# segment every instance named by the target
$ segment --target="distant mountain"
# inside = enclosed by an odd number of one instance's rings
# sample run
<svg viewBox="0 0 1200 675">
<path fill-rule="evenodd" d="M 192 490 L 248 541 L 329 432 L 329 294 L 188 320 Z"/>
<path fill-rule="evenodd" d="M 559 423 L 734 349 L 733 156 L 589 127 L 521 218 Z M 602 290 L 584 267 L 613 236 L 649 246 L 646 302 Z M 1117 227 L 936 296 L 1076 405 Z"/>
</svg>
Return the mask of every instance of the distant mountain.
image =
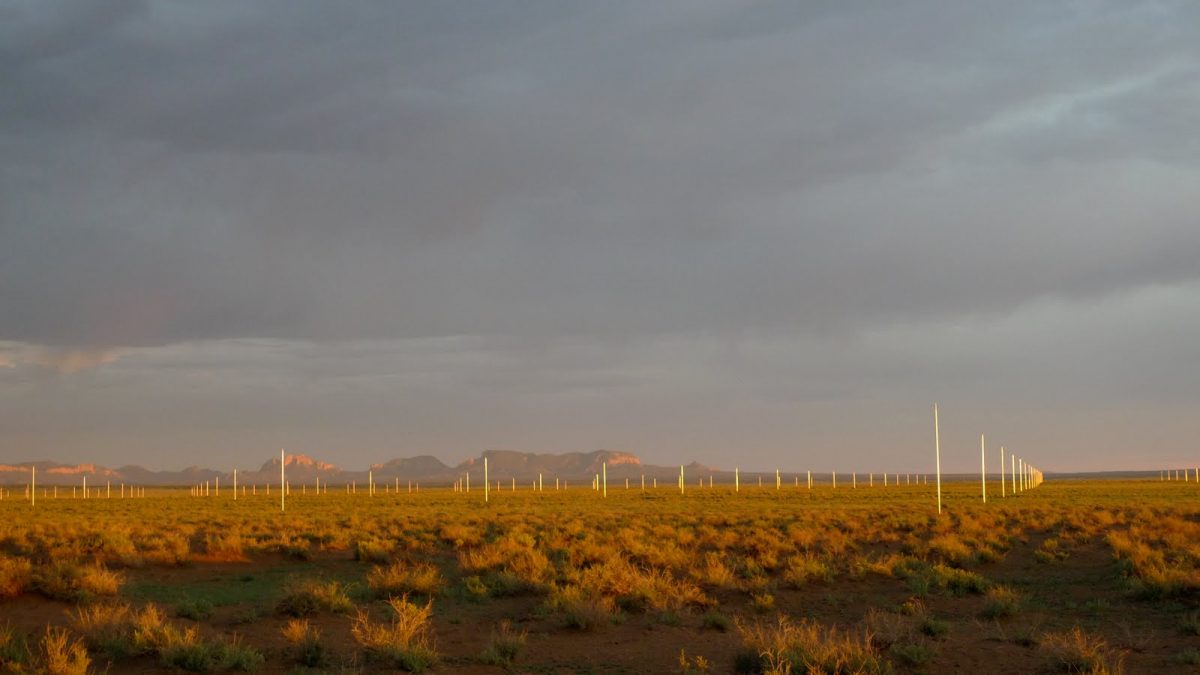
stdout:
<svg viewBox="0 0 1200 675">
<path fill-rule="evenodd" d="M 637 456 L 624 452 L 606 450 L 562 453 L 529 453 L 510 450 L 488 450 L 452 467 L 429 455 L 392 459 L 360 471 L 345 470 L 335 465 L 300 454 L 289 454 L 286 458 L 287 478 L 294 485 L 312 485 L 318 477 L 322 483 L 366 485 L 371 476 L 379 484 L 406 484 L 410 479 L 429 486 L 448 485 L 469 472 L 473 482 L 482 480 L 484 457 L 488 462 L 489 479 L 512 481 L 527 485 L 541 474 L 545 480 L 589 481 L 606 466 L 610 483 L 656 479 L 672 486 L 679 475 L 679 466 L 644 465 Z M 113 469 L 89 463 L 69 465 L 48 460 L 0 465 L 0 485 L 17 486 L 28 484 L 31 468 L 36 466 L 38 485 L 78 486 L 86 476 L 89 487 L 101 487 L 108 483 L 144 486 L 184 486 L 219 480 L 222 486 L 232 485 L 232 472 L 194 466 L 176 471 L 153 471 L 137 465 L 128 465 Z M 238 470 L 238 482 L 242 485 L 279 484 L 280 459 L 273 456 L 256 469 Z M 733 470 L 717 469 L 693 462 L 683 467 L 689 486 L 711 477 L 718 482 L 728 484 L 733 482 Z M 1117 479 L 1122 478 L 1157 478 L 1158 470 L 1047 474 L 1055 478 Z M 740 473 L 742 485 L 774 485 L 775 470 L 757 472 L 744 469 Z M 806 472 L 785 472 L 779 475 L 784 485 L 806 484 Z M 978 474 L 943 474 L 943 481 L 978 480 Z M 812 473 L 813 483 L 828 484 L 833 478 L 828 471 Z M 855 479 L 849 472 L 838 472 L 838 483 L 848 485 Z M 868 480 L 867 474 L 857 473 L 858 483 Z M 912 473 L 913 484 L 922 477 Z M 882 476 L 876 472 L 874 479 L 878 483 Z M 988 480 L 999 479 L 994 473 Z"/>
<path fill-rule="evenodd" d="M 483 461 L 487 457 L 489 477 L 498 480 L 515 480 L 528 482 L 538 477 L 588 481 L 607 465 L 609 478 L 614 480 L 641 476 L 673 480 L 678 474 L 678 467 L 644 465 L 638 457 L 630 453 L 605 450 L 556 454 L 548 453 L 530 453 L 508 450 L 487 450 L 477 457 L 469 458 L 453 467 L 430 455 L 391 459 L 360 471 L 349 470 L 300 454 L 286 455 L 286 472 L 289 482 L 295 484 L 311 484 L 318 480 L 335 484 L 366 483 L 372 476 L 377 483 L 415 480 L 430 484 L 448 484 L 469 472 L 476 481 L 482 479 Z M 32 467 L 37 466 L 38 485 L 81 485 L 85 476 L 90 486 L 99 486 L 108 482 L 145 486 L 189 485 L 219 480 L 224 485 L 232 485 L 233 472 L 193 466 L 177 471 L 156 471 L 135 465 L 126 465 L 116 469 L 90 464 L 66 465 L 51 461 L 36 461 L 0 466 L 0 485 L 22 485 L 28 483 Z M 280 459 L 272 456 L 257 469 L 238 469 L 238 483 L 244 485 L 278 483 L 280 472 Z M 692 462 L 686 470 L 690 478 L 711 473 L 712 469 Z"/>
<path fill-rule="evenodd" d="M 422 476 L 439 475 L 451 471 L 450 467 L 431 455 L 422 455 L 417 457 L 407 458 L 396 458 L 385 463 L 372 465 L 371 469 L 381 475 L 418 475 Z"/>
<path fill-rule="evenodd" d="M 533 479 L 539 474 L 572 478 L 589 477 L 601 471 L 603 464 L 607 462 L 611 473 L 619 467 L 634 473 L 642 466 L 640 459 L 629 453 L 602 450 L 588 453 L 536 454 L 505 450 L 491 450 L 483 452 L 479 458 L 471 458 L 461 463 L 458 468 L 459 472 L 481 470 L 484 457 L 488 462 L 489 474 L 504 478 Z"/>
</svg>

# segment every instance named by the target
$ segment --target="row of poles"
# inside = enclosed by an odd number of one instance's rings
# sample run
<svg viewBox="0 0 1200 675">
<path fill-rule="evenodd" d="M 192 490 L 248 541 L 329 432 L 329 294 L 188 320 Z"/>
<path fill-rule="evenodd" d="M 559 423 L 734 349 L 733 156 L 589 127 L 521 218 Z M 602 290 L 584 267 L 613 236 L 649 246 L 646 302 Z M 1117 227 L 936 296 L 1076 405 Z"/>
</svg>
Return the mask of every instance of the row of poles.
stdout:
<svg viewBox="0 0 1200 675">
<path fill-rule="evenodd" d="M 1009 476 L 1012 482 L 1011 487 L 1011 495 L 1015 496 L 1023 491 L 1037 487 L 1044 481 L 1044 475 L 1039 469 L 1009 452 Z M 940 435 L 937 403 L 933 407 L 937 497 L 937 512 L 942 513 L 942 501 L 940 455 Z M 981 433 L 981 501 L 987 504 L 987 476 L 986 443 L 985 435 Z M 1001 497 L 1007 497 L 1010 493 L 1007 489 L 1005 469 L 1005 448 L 1001 445 L 999 462 L 1000 474 Z"/>
<path fill-rule="evenodd" d="M 1044 475 L 1038 468 L 1008 452 L 1012 496 L 1043 483 Z M 937 507 L 938 513 L 942 513 L 942 500 L 940 454 L 940 432 L 937 403 L 933 405 Z M 280 475 L 280 502 L 281 512 L 286 510 L 286 498 L 290 490 L 286 475 L 286 451 L 281 448 Z M 986 438 L 981 433 L 981 500 L 987 502 Z M 212 482 L 194 485 L 191 489 L 192 496 L 211 496 L 211 488 L 215 487 L 216 495 L 220 494 L 219 477 Z M 603 462 L 601 473 L 594 476 L 592 488 L 607 497 L 607 463 Z M 1005 447 L 1000 447 L 1000 475 L 1001 497 L 1006 497 L 1009 493 L 1005 469 Z M 485 503 L 490 499 L 490 484 L 488 458 L 484 457 L 483 466 Z M 36 467 L 32 467 L 31 482 L 26 492 L 31 503 L 36 503 Z M 470 474 L 466 473 L 461 481 L 454 481 L 454 491 L 470 492 Z M 686 493 L 685 466 L 680 465 L 677 486 L 681 494 Z M 740 468 L 734 468 L 734 492 L 741 492 Z M 368 490 L 370 495 L 377 494 L 372 472 L 368 472 Z M 237 470 L 233 471 L 233 500 L 238 498 Z M 544 490 L 543 477 L 540 473 L 532 488 L 538 491 Z M 145 489 L 130 487 L 130 496 L 145 497 Z M 775 486 L 778 491 L 782 485 L 781 471 L 775 471 Z M 814 487 L 810 469 L 806 474 L 807 489 Z M 318 477 L 315 484 L 316 494 L 322 494 L 322 486 Z M 837 488 L 837 473 L 831 472 L 832 487 Z M 852 472 L 852 486 L 857 489 L 857 472 Z M 83 495 L 87 497 L 86 475 L 83 479 Z M 111 497 L 111 481 L 105 488 L 107 496 Z M 356 486 L 347 483 L 347 492 L 356 491 Z M 869 485 L 874 487 L 874 473 L 869 475 Z M 121 483 L 120 496 L 125 497 L 126 487 Z M 1167 480 L 1169 472 L 1160 473 L 1160 480 Z M 645 490 L 645 474 L 641 478 L 641 490 Z M 887 473 L 882 473 L 884 486 L 888 484 Z M 793 477 L 795 486 L 799 487 L 799 475 Z M 399 479 L 395 478 L 395 490 L 399 493 Z M 1196 471 L 1196 479 L 1200 483 L 1200 467 Z M 559 478 L 555 477 L 555 489 L 559 490 Z M 894 483 L 899 484 L 900 474 L 896 473 Z M 709 475 L 709 488 L 713 487 L 713 477 Z M 257 485 L 253 485 L 251 494 L 257 494 Z M 516 480 L 512 478 L 512 489 L 516 491 Z M 411 480 L 408 484 L 409 492 L 414 491 Z M 762 476 L 758 475 L 758 486 L 762 486 Z M 629 479 L 625 478 L 625 488 L 629 489 Z M 1184 480 L 1187 481 L 1188 470 L 1184 469 Z M 327 482 L 323 487 L 326 495 L 329 487 Z M 653 486 L 657 489 L 657 478 L 653 478 Z M 242 495 L 246 496 L 246 487 L 242 485 Z M 704 480 L 700 477 L 698 484 L 703 487 Z M 906 475 L 911 486 L 911 473 Z M 265 490 L 270 494 L 270 487 L 268 483 Z M 497 480 L 497 491 L 502 484 Z M 1178 469 L 1173 479 L 1178 479 Z"/>
<path fill-rule="evenodd" d="M 1009 453 L 1013 495 L 1039 485 L 1043 479 L 1042 471 Z M 940 456 L 940 434 L 937 407 L 935 403 L 934 410 L 937 501 L 938 513 L 942 511 Z M 286 451 L 281 448 L 280 477 L 280 512 L 286 511 L 286 498 L 291 491 L 286 475 Z M 220 495 L 220 481 L 218 476 L 213 482 L 208 481 L 191 486 L 192 496 L 205 496 Z M 981 434 L 981 496 L 983 503 L 987 501 L 986 440 Z M 603 462 L 601 473 L 596 474 L 592 482 L 592 488 L 607 497 L 607 463 Z M 488 458 L 484 457 L 483 466 L 485 503 L 489 501 L 491 484 L 489 476 Z M 1001 497 L 1007 496 L 1007 481 L 1004 471 L 1005 448 L 1000 448 Z M 456 492 L 470 492 L 470 472 L 452 484 Z M 36 500 L 36 467 L 32 467 L 31 482 L 25 491 L 32 504 Z M 686 493 L 685 466 L 681 464 L 676 487 L 682 495 Z M 317 476 L 314 487 L 316 494 L 328 494 L 328 483 L 322 484 Z M 741 482 L 740 468 L 734 468 L 734 492 L 740 492 Z M 368 493 L 373 496 L 377 493 L 372 471 L 368 472 Z M 233 500 L 238 499 L 239 489 L 236 468 L 233 472 Z M 531 485 L 534 491 L 544 491 L 543 474 Z M 129 496 L 145 497 L 145 489 L 129 487 Z M 778 468 L 775 472 L 775 489 L 782 489 L 782 475 Z M 806 487 L 811 490 L 814 485 L 811 469 L 806 474 Z M 851 472 L 851 486 L 857 488 L 857 472 Z M 837 471 L 831 473 L 832 488 L 837 488 Z M 357 493 L 356 485 L 346 484 L 347 493 Z M 900 474 L 895 472 L 893 485 L 900 486 Z M 868 475 L 868 485 L 874 488 L 874 473 Z M 85 475 L 83 481 L 83 494 L 86 499 L 88 492 Z M 642 492 L 646 489 L 645 474 L 640 477 Z M 888 475 L 885 471 L 882 475 L 884 487 L 888 486 Z M 928 476 L 917 475 L 919 485 L 922 478 L 928 485 Z M 111 481 L 105 488 L 107 496 L 111 497 Z M 905 474 L 908 486 L 912 484 L 912 474 Z M 414 483 L 410 480 L 407 487 L 410 493 L 414 491 Z M 560 490 L 560 479 L 555 477 L 555 490 Z M 126 487 L 121 483 L 120 496 L 125 497 Z M 652 478 L 653 488 L 658 489 L 658 478 Z M 396 493 L 400 491 L 399 478 L 395 478 Z M 758 487 L 762 488 L 762 474 L 757 476 Z M 799 488 L 799 476 L 795 475 L 793 484 Z M 246 497 L 247 487 L 242 485 L 241 496 Z M 713 478 L 710 473 L 708 487 L 714 487 Z M 516 491 L 516 480 L 512 477 L 512 490 Z M 257 495 L 257 485 L 253 485 L 251 494 Z M 270 483 L 265 486 L 266 494 L 270 495 Z M 697 484 L 703 488 L 704 480 L 700 477 Z M 1196 470 L 1197 481 L 1200 482 L 1200 469 Z M 500 490 L 501 482 L 497 480 L 495 489 Z M 625 478 L 625 488 L 629 489 L 629 479 Z M 1183 473 L 1187 481 L 1187 469 Z M 57 486 L 53 492 L 57 498 Z M 302 489 L 307 493 L 307 484 Z M 415 489 L 420 490 L 418 482 Z"/>
<path fill-rule="evenodd" d="M 94 498 L 113 498 L 111 481 L 107 481 L 103 488 L 96 487 L 89 489 L 87 485 L 87 476 L 83 476 L 81 488 L 72 487 L 72 498 L 79 498 L 81 494 L 83 499 Z M 118 487 L 118 498 L 141 498 L 146 496 L 146 491 L 144 487 L 136 486 L 127 486 L 122 482 Z M 31 468 L 30 483 L 25 487 L 24 499 L 30 501 L 31 505 L 36 505 L 37 490 L 36 465 Z M 42 487 L 43 498 L 58 499 L 58 486 Z M 0 500 L 5 498 L 5 490 L 0 489 Z M 11 490 L 7 494 L 11 499 Z"/>
<path fill-rule="evenodd" d="M 601 472 L 595 475 L 591 484 L 592 489 L 607 497 L 607 462 L 602 462 Z M 452 488 L 457 492 L 470 492 L 470 473 L 466 471 L 461 479 L 455 481 Z M 491 483 L 488 466 L 488 460 L 485 456 L 483 464 L 485 503 L 490 499 Z M 682 494 L 686 493 L 685 466 L 681 464 L 675 487 Z M 531 491 L 544 491 L 543 474 L 539 473 L 537 479 L 531 483 Z M 555 477 L 555 491 L 569 488 L 567 481 Z M 782 475 L 780 470 L 775 470 L 775 490 L 782 490 Z M 735 493 L 740 491 L 740 469 L 735 467 L 734 478 Z M 806 487 L 811 490 L 815 483 L 810 469 L 806 474 Z M 646 474 L 640 474 L 640 491 L 646 492 Z M 831 473 L 831 483 L 833 488 L 837 489 L 837 471 Z M 857 472 L 851 472 L 852 488 L 857 488 Z M 893 485 L 900 486 L 900 473 L 894 473 L 893 478 Z M 908 486 L 913 484 L 913 473 L 905 474 Z M 888 486 L 888 473 L 881 474 L 884 487 Z M 714 480 L 711 473 L 708 478 L 708 488 L 714 488 Z M 658 489 L 658 477 L 652 477 L 652 489 Z M 874 473 L 869 473 L 869 486 L 874 487 Z M 630 489 L 630 478 L 624 478 L 624 486 L 626 490 Z M 511 478 L 511 489 L 516 492 L 516 478 Z M 704 488 L 704 478 L 698 478 L 697 483 L 698 487 Z M 762 474 L 757 475 L 758 487 L 762 488 Z M 794 486 L 799 488 L 799 475 L 794 477 Z M 500 491 L 502 483 L 497 479 L 496 490 Z M 922 476 L 917 474 L 917 484 L 920 484 Z M 928 475 L 923 480 L 928 486 Z"/>
</svg>

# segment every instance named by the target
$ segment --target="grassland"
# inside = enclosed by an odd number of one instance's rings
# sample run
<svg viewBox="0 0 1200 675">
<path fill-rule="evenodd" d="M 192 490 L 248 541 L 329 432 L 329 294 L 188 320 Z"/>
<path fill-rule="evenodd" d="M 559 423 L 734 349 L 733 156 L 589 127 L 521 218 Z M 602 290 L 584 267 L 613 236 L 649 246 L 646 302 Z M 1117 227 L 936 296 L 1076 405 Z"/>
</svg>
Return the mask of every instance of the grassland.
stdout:
<svg viewBox="0 0 1200 675">
<path fill-rule="evenodd" d="M 592 490 L 493 492 L 486 506 L 480 494 L 423 489 L 419 494 L 292 496 L 285 515 L 273 498 L 189 497 L 187 490 L 152 490 L 145 499 L 0 501 L 0 670 L 61 673 L 150 671 L 369 672 L 373 671 L 630 673 L 641 672 L 850 673 L 923 672 L 1195 672 L 1200 657 L 1200 484 L 1179 482 L 1053 481 L 1017 496 L 979 504 L 976 484 L 947 485 L 944 515 L 936 515 L 931 486 L 742 488 L 628 490 L 610 487 L 607 499 Z"/>
</svg>

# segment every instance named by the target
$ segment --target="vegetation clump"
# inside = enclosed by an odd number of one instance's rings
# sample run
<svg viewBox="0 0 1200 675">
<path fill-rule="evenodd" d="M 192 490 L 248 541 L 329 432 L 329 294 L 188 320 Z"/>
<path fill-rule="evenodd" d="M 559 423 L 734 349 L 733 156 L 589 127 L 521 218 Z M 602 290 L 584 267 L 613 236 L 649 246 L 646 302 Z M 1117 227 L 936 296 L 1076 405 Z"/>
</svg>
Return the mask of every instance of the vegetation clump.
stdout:
<svg viewBox="0 0 1200 675">
<path fill-rule="evenodd" d="M 1111 675 L 1123 672 L 1123 654 L 1111 648 L 1105 640 L 1086 632 L 1078 626 L 1068 631 L 1059 633 L 1052 632 L 1044 634 L 1040 641 L 1040 648 L 1053 668 L 1063 672 L 1093 675 Z"/>
<path fill-rule="evenodd" d="M 487 664 L 505 666 L 512 664 L 526 645 L 528 635 L 527 631 L 514 629 L 510 621 L 502 620 L 493 632 L 488 644 L 482 655 L 482 661 Z"/>
<path fill-rule="evenodd" d="M 277 605 L 277 610 L 281 613 L 296 617 L 302 617 L 314 614 L 320 611 L 326 611 L 338 613 L 347 613 L 354 609 L 354 604 L 350 598 L 344 585 L 337 581 L 322 581 L 314 579 L 305 579 L 289 581 L 284 590 L 284 596 Z"/>
<path fill-rule="evenodd" d="M 368 657 L 387 666 L 398 668 L 411 672 L 422 672 L 437 662 L 437 654 L 432 645 L 430 619 L 433 607 L 431 600 L 422 606 L 410 602 L 406 596 L 389 598 L 388 604 L 392 612 L 390 620 L 381 622 L 373 620 L 367 612 L 360 609 L 352 628 L 353 637 L 365 650 Z"/>
<path fill-rule="evenodd" d="M 870 635 L 843 631 L 806 619 L 795 621 L 781 615 L 775 623 L 737 624 L 747 654 L 755 654 L 756 658 L 741 657 L 738 662 L 742 672 L 770 673 L 818 673 L 838 675 L 890 673 L 892 669 L 891 664 L 879 655 L 872 643 Z"/>
</svg>

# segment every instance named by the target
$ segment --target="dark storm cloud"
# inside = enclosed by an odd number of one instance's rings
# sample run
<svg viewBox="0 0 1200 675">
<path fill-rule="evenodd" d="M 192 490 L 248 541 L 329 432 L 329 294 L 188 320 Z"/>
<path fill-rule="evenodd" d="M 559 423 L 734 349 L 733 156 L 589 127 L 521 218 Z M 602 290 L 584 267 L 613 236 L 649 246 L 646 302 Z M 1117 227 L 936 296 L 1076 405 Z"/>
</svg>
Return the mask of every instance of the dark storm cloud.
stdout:
<svg viewBox="0 0 1200 675">
<path fill-rule="evenodd" d="M 744 401 L 838 399 L 867 389 L 894 403 L 904 389 L 1023 396 L 1006 372 L 1066 394 L 1086 390 L 1092 368 L 1185 398 L 1192 325 L 1171 319 L 1194 304 L 1200 254 L 1200 143 L 1193 132 L 1200 127 L 1200 6 L 1193 3 L 698 2 L 596 3 L 184 3 L 148 2 L 15 2 L 0 6 L 0 337 L 1 376 L 31 378 L 18 363 L 64 373 L 114 361 L 124 350 L 253 338 L 279 339 L 298 370 L 329 359 L 290 351 L 303 342 L 399 341 L 401 352 L 454 336 L 471 340 L 473 358 L 445 364 L 450 374 L 479 368 L 483 382 L 451 379 L 444 391 L 536 389 L 538 401 L 579 386 L 620 393 L 625 376 L 684 401 L 742 376 Z M 1069 328 L 1101 307 L 1110 321 L 1135 316 L 1174 335 L 1135 372 L 1105 369 L 1105 351 L 1077 350 L 1089 335 Z M 1012 351 L 983 332 L 1024 316 L 1023 351 Z M 758 360 L 791 363 L 801 389 L 781 386 Z M 1022 365 L 1032 350 L 1043 365 L 1074 364 L 1057 382 Z M 954 358 L 956 326 L 986 348 Z M 658 348 L 708 341 L 676 362 Z M 1105 348 L 1131 350 L 1135 337 L 1121 333 Z"/>
<path fill-rule="evenodd" d="M 716 330 L 832 325 L 882 314 L 1010 307 L 1060 288 L 1083 293 L 1184 275 L 1200 249 L 1189 200 L 1170 199 L 1161 222 L 1142 224 L 1161 252 L 1128 251 L 1129 260 L 1069 259 L 1076 240 L 1095 231 L 1090 204 L 1064 214 L 1045 202 L 1082 176 L 1090 190 L 1120 179 L 1122 171 L 1056 171 L 1047 164 L 1101 159 L 1196 164 L 1195 140 L 1178 138 L 1196 107 L 1196 49 L 1186 30 L 1191 6 L 954 6 L 685 4 L 640 10 L 632 5 L 357 6 L 130 3 L 115 5 L 33 3 L 9 8 L 5 31 L 5 225 L 7 338 L 51 342 L 154 343 L 201 337 L 367 337 L 467 333 Z M 984 186 L 919 177 L 960 161 Z M 1000 283 L 1004 265 L 1020 262 L 1024 284 Z M 1008 161 L 1035 165 L 1025 176 L 1008 169 Z"/>
</svg>

